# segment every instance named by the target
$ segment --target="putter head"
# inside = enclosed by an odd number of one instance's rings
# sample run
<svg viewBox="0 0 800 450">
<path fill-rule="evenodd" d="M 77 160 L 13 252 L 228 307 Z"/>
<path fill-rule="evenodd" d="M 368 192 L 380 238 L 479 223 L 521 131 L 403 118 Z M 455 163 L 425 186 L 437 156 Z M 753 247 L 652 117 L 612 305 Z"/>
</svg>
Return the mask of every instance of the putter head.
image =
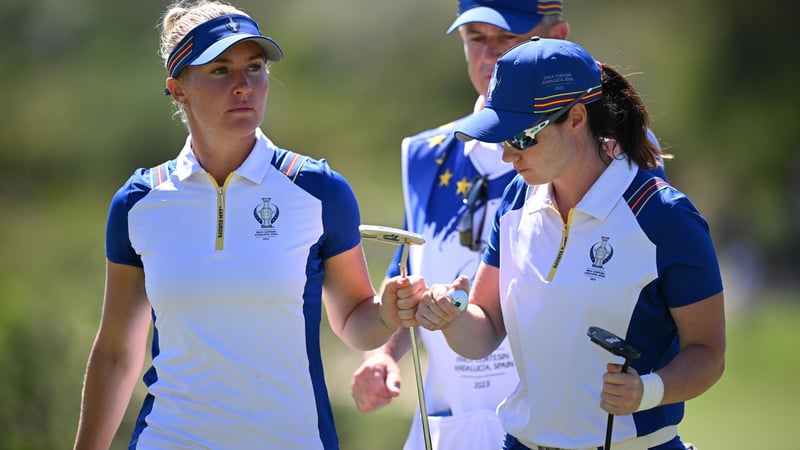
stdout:
<svg viewBox="0 0 800 450">
<path fill-rule="evenodd" d="M 593 342 L 615 355 L 624 357 L 628 361 L 630 360 L 640 358 L 641 352 L 621 338 L 614 334 L 602 328 L 594 326 L 590 326 L 587 333 L 591 340 Z"/>
<path fill-rule="evenodd" d="M 359 229 L 362 239 L 368 239 L 396 245 L 408 244 L 411 245 L 420 245 L 424 244 L 425 240 L 421 235 L 401 229 L 389 227 L 373 225 L 360 225 Z"/>
</svg>

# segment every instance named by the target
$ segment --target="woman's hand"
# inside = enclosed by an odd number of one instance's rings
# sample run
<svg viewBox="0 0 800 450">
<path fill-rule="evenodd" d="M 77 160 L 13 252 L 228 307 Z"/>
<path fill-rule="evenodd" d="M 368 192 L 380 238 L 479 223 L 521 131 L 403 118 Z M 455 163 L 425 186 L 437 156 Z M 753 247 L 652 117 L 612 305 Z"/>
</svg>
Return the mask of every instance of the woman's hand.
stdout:
<svg viewBox="0 0 800 450">
<path fill-rule="evenodd" d="M 613 363 L 607 364 L 607 371 L 603 376 L 603 381 L 602 390 L 600 394 L 601 403 L 600 405 L 603 410 L 611 414 L 618 415 L 627 415 L 637 411 L 641 401 L 643 393 L 643 384 L 641 378 L 633 367 L 628 368 L 627 372 L 622 372 L 622 365 Z"/>
<path fill-rule="evenodd" d="M 402 277 L 398 276 L 385 280 L 382 288 L 381 307 L 380 317 L 385 326 L 390 327 L 394 326 L 411 327 L 418 325 L 415 316 L 418 304 L 422 301 L 427 289 L 424 278 L 417 276 Z"/>
<path fill-rule="evenodd" d="M 465 292 L 469 292 L 469 281 L 467 277 L 462 275 L 451 284 L 441 284 L 433 285 L 423 296 L 422 300 L 417 307 L 415 318 L 417 323 L 421 326 L 429 330 L 442 330 L 446 328 L 464 312 L 454 305 L 453 301 L 448 294 L 453 290 L 461 290 Z"/>
</svg>

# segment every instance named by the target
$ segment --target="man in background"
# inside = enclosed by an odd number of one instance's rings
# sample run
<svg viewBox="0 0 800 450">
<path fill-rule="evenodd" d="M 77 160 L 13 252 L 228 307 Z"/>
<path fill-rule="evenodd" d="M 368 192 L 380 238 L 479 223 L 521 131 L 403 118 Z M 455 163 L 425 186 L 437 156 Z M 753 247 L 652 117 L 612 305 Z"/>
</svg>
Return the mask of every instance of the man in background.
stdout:
<svg viewBox="0 0 800 450">
<path fill-rule="evenodd" d="M 475 141 L 464 143 L 454 137 L 453 128 L 463 118 L 402 140 L 402 176 L 406 229 L 424 236 L 426 244 L 409 248 L 409 273 L 423 276 L 427 284 L 449 283 L 460 275 L 474 276 L 491 230 L 492 220 L 504 189 L 515 173 L 511 164 L 501 162 L 502 145 Z M 457 448 L 501 448 L 505 433 L 496 415 L 496 407 L 517 385 L 518 377 L 507 339 L 487 358 L 479 361 L 467 360 L 451 350 L 441 334 L 419 328 L 419 336 L 428 354 L 427 374 L 424 386 L 433 448 L 441 450 Z M 458 32 L 462 39 L 469 77 L 478 95 L 473 111 L 482 110 L 495 62 L 506 50 L 535 36 L 566 39 L 570 26 L 562 17 L 562 1 L 510 0 L 479 1 L 460 0 L 458 15 L 446 33 Z M 368 412 L 387 404 L 400 393 L 401 375 L 397 361 L 409 351 L 411 343 L 408 329 L 402 327 L 381 348 L 365 353 L 364 362 L 354 373 L 352 395 L 360 411 Z M 424 449 L 425 445 L 420 418 L 416 413 L 404 450 Z M 398 251 L 387 272 L 387 278 L 399 274 L 400 256 Z"/>
</svg>

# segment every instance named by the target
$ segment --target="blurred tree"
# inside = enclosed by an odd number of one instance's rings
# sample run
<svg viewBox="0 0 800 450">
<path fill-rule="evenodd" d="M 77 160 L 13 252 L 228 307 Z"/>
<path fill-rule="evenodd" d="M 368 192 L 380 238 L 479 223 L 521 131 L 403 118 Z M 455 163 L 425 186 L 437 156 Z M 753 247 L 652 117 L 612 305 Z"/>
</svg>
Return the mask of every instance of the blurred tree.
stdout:
<svg viewBox="0 0 800 450">
<path fill-rule="evenodd" d="M 724 238 L 753 240 L 761 245 L 777 267 L 783 267 L 796 274 L 799 267 L 795 256 L 799 250 L 797 212 L 791 206 L 796 205 L 797 191 L 790 188 L 793 179 L 796 184 L 797 157 L 800 140 L 800 124 L 796 110 L 800 96 L 794 86 L 800 78 L 800 64 L 794 42 L 796 14 L 791 14 L 793 3 L 780 0 L 768 0 L 757 5 L 737 0 L 715 9 L 716 30 L 714 34 L 717 46 L 707 55 L 706 70 L 700 72 L 699 86 L 705 97 L 698 98 L 692 116 L 698 125 L 696 138 L 699 143 L 711 149 L 701 161 L 705 165 L 713 167 L 711 184 L 724 191 L 725 198 L 714 209 Z"/>
</svg>

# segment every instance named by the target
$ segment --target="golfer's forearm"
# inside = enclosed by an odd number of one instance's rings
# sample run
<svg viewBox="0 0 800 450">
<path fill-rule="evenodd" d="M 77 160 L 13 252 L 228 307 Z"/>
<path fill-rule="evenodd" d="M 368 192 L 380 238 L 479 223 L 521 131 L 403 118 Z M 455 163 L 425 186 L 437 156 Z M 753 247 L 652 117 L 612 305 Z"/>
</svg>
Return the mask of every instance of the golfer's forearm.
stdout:
<svg viewBox="0 0 800 450">
<path fill-rule="evenodd" d="M 504 336 L 500 336 L 492 325 L 490 320 L 483 314 L 483 310 L 475 305 L 470 305 L 457 319 L 452 322 L 442 331 L 450 347 L 457 353 L 466 358 L 473 359 L 479 359 L 484 358 L 490 354 L 499 346 Z"/>
<path fill-rule="evenodd" d="M 384 344 L 399 327 L 388 317 L 384 317 L 379 298 L 364 299 L 348 316 L 341 329 L 337 334 L 347 345 L 354 349 L 364 351 L 373 350 Z"/>
<path fill-rule="evenodd" d="M 664 396 L 661 403 L 665 404 L 686 401 L 696 397 L 705 392 L 719 380 L 724 370 L 724 352 L 702 345 L 692 345 L 685 348 L 665 367 L 657 371 L 664 384 Z"/>
<path fill-rule="evenodd" d="M 400 327 L 393 333 L 385 343 L 376 349 L 365 352 L 364 356 L 365 360 L 376 354 L 385 354 L 395 361 L 399 361 L 410 349 L 410 336 L 409 329 L 404 327 Z"/>
<path fill-rule="evenodd" d="M 108 449 L 122 421 L 133 391 L 141 366 L 120 364 L 116 364 L 107 358 L 101 357 L 93 353 L 89 361 L 84 385 L 78 429 L 74 446 L 75 450 L 96 449 Z"/>
<path fill-rule="evenodd" d="M 74 446 L 74 450 L 106 450 L 110 447 L 119 424 L 113 426 L 88 419 L 82 415 L 78 432 Z M 100 421 L 107 421 L 107 418 L 101 418 Z"/>
</svg>

